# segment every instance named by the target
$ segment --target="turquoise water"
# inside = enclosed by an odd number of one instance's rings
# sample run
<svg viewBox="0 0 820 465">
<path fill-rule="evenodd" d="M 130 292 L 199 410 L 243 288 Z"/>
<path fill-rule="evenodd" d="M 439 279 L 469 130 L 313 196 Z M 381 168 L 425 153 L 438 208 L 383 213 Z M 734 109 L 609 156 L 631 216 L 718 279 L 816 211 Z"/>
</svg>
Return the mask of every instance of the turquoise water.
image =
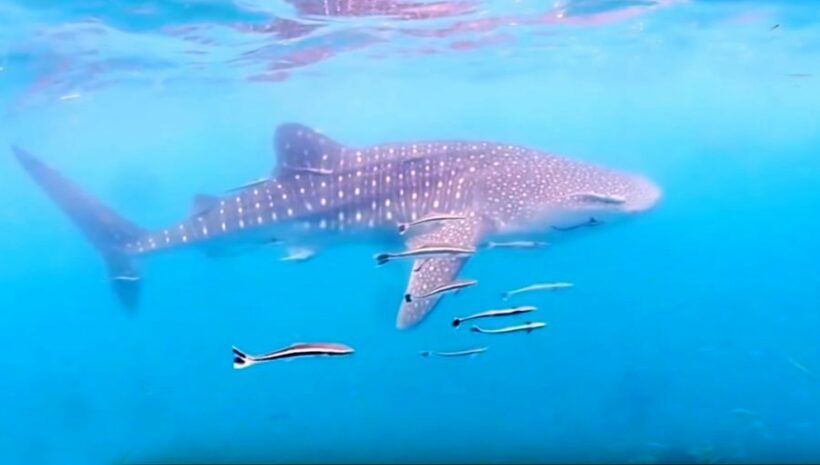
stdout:
<svg viewBox="0 0 820 465">
<path fill-rule="evenodd" d="M 142 260 L 143 290 L 139 310 L 129 313 L 116 301 L 97 252 L 9 156 L 0 158 L 0 336 L 7 353 L 0 361 L 0 460 L 4 463 L 483 462 L 548 462 L 721 463 L 820 460 L 820 248 L 820 157 L 820 4 L 815 2 L 619 1 L 399 3 L 393 2 L 237 1 L 69 2 L 6 0 L 0 3 L 0 142 L 24 146 L 138 225 L 164 227 L 186 216 L 195 193 L 218 193 L 268 174 L 276 162 L 271 140 L 276 125 L 296 120 L 351 145 L 435 139 L 489 140 L 517 144 L 648 176 L 664 190 L 661 205 L 627 223 L 588 229 L 542 250 L 487 250 L 470 261 L 461 274 L 481 284 L 444 300 L 419 326 L 401 332 L 394 326 L 409 270 L 407 263 L 375 268 L 372 258 L 379 244 L 340 244 L 303 263 L 280 262 L 282 251 L 272 246 L 218 259 L 187 249 Z M 503 305 L 498 296 L 505 290 L 540 281 L 572 281 L 571 291 L 522 296 L 516 303 L 537 305 L 547 328 L 528 335 L 488 336 L 451 329 L 451 318 Z M 357 349 L 352 357 L 300 359 L 233 371 L 229 346 L 259 354 L 302 341 L 343 342 Z M 489 351 L 473 358 L 421 358 L 421 350 L 453 350 L 487 344 Z"/>
</svg>

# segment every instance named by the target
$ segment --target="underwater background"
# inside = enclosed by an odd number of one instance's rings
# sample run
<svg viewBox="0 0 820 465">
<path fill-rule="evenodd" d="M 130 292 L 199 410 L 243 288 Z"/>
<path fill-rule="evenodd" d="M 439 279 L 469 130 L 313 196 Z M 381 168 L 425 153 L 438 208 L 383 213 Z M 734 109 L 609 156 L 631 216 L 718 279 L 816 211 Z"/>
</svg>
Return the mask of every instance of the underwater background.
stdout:
<svg viewBox="0 0 820 465">
<path fill-rule="evenodd" d="M 0 257 L 0 406 L 0 462 L 29 464 L 423 462 L 519 462 L 744 463 L 820 461 L 820 219 L 820 2 L 739 1 L 327 0 L 2 1 L 0 7 L 0 152 Z M 118 304 L 97 252 L 17 164 L 6 147 L 18 143 L 141 226 L 160 228 L 184 218 L 196 193 L 216 194 L 269 173 L 276 161 L 271 142 L 275 126 L 292 121 L 307 124 L 348 145 L 436 139 L 486 140 L 518 144 L 650 177 L 664 190 L 659 207 L 623 224 L 592 228 L 542 250 L 489 250 L 469 262 L 461 275 L 481 284 L 443 301 L 420 326 L 400 332 L 394 324 L 410 265 L 374 267 L 378 246 L 341 244 L 304 263 L 284 263 L 276 247 L 216 259 L 191 248 L 142 260 L 143 289 L 139 311 L 128 313 Z M 515 303 L 536 305 L 548 328 L 528 334 L 489 336 L 451 328 L 452 317 L 503 306 L 500 292 L 544 280 L 573 282 L 571 291 L 520 296 Z M 345 342 L 357 350 L 352 357 L 297 359 L 236 371 L 230 366 L 232 344 L 256 354 L 305 341 Z M 456 350 L 487 344 L 489 351 L 471 358 L 422 358 L 421 350 Z"/>
</svg>

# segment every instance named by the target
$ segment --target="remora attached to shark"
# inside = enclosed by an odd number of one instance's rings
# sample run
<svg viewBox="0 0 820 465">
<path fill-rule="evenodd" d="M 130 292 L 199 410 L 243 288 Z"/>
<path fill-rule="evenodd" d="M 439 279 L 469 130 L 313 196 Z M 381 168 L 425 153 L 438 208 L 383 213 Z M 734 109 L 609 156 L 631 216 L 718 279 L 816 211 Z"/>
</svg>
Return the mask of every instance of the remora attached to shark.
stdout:
<svg viewBox="0 0 820 465">
<path fill-rule="evenodd" d="M 437 141 L 389 144 L 366 147 L 347 147 L 305 126 L 291 123 L 277 127 L 274 143 L 278 163 L 269 179 L 222 197 L 196 196 L 191 215 L 176 225 L 152 231 L 143 230 L 111 210 L 50 167 L 17 146 L 12 149 L 22 166 L 84 233 L 103 256 L 116 294 L 128 309 L 137 306 L 140 281 L 134 258 L 185 246 L 209 247 L 225 243 L 269 242 L 273 237 L 289 246 L 318 249 L 346 240 L 404 242 L 408 248 L 432 245 L 474 248 L 485 239 L 518 238 L 531 239 L 549 234 L 553 226 L 587 222 L 591 217 L 607 220 L 652 208 L 662 195 L 655 184 L 639 176 L 621 173 L 514 145 L 475 141 Z M 469 256 L 428 258 L 422 268 L 414 262 L 405 294 L 418 295 L 454 281 Z M 404 329 L 420 322 L 440 300 L 436 298 L 401 303 L 396 326 Z M 439 227 L 401 236 L 396 226 L 436 213 L 461 216 L 465 219 L 442 222 Z M 618 202 L 596 201 L 616 197 Z"/>
</svg>

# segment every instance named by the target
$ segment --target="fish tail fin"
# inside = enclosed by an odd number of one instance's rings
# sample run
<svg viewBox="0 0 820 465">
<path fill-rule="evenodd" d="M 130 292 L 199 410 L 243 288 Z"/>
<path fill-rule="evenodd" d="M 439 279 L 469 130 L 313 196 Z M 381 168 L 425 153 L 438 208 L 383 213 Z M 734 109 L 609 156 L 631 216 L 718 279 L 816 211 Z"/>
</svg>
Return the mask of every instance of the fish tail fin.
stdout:
<svg viewBox="0 0 820 465">
<path fill-rule="evenodd" d="M 458 327 L 459 327 L 462 321 L 460 318 L 454 318 L 452 322 L 452 326 L 457 328 Z"/>
<path fill-rule="evenodd" d="M 127 244 L 137 240 L 145 234 L 144 230 L 125 219 L 90 195 L 61 174 L 21 148 L 12 145 L 12 150 L 17 160 L 30 176 L 77 226 L 101 254 L 107 266 L 113 289 L 121 302 L 127 309 L 135 309 L 138 303 L 139 291 L 139 276 L 132 260 L 132 256 L 126 249 Z"/>
<path fill-rule="evenodd" d="M 234 346 L 232 347 L 233 357 L 233 368 L 238 370 L 246 368 L 256 363 L 253 357 L 248 355 L 236 347 Z"/>
<path fill-rule="evenodd" d="M 377 266 L 381 266 L 387 263 L 390 259 L 390 255 L 387 253 L 381 253 L 374 256 L 377 264 Z"/>
<path fill-rule="evenodd" d="M 478 326 L 474 325 L 472 327 L 471 325 L 470 331 L 473 332 L 480 333 L 481 331 L 481 330 Z"/>
</svg>

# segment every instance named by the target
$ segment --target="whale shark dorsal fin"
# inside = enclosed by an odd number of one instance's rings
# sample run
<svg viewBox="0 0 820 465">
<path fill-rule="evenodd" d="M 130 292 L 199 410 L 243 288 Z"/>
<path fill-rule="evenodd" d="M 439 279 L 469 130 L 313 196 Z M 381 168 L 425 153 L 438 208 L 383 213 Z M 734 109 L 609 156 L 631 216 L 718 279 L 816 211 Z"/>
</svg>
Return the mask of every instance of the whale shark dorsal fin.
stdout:
<svg viewBox="0 0 820 465">
<path fill-rule="evenodd" d="M 411 296 L 409 300 L 405 297 L 402 301 L 396 324 L 398 328 L 403 329 L 418 324 L 436 305 L 442 296 L 435 296 L 424 299 L 414 299 L 412 296 L 422 295 L 431 290 L 455 281 L 460 271 L 467 261 L 469 257 L 443 257 L 415 260 L 405 295 Z M 481 241 L 485 231 L 485 223 L 480 217 L 468 216 L 464 219 L 445 223 L 438 229 L 422 234 L 415 235 L 407 240 L 407 249 L 415 249 L 429 244 L 473 248 Z"/>
<path fill-rule="evenodd" d="M 194 197 L 192 206 L 190 211 L 189 216 L 193 217 L 204 214 L 219 204 L 219 197 L 208 195 L 203 194 L 199 194 Z"/>
<path fill-rule="evenodd" d="M 279 126 L 276 131 L 274 145 L 278 160 L 276 172 L 303 172 L 315 174 L 331 174 L 340 168 L 343 163 L 342 156 L 344 146 L 333 140 L 306 126 L 295 123 L 287 123 Z"/>
</svg>

